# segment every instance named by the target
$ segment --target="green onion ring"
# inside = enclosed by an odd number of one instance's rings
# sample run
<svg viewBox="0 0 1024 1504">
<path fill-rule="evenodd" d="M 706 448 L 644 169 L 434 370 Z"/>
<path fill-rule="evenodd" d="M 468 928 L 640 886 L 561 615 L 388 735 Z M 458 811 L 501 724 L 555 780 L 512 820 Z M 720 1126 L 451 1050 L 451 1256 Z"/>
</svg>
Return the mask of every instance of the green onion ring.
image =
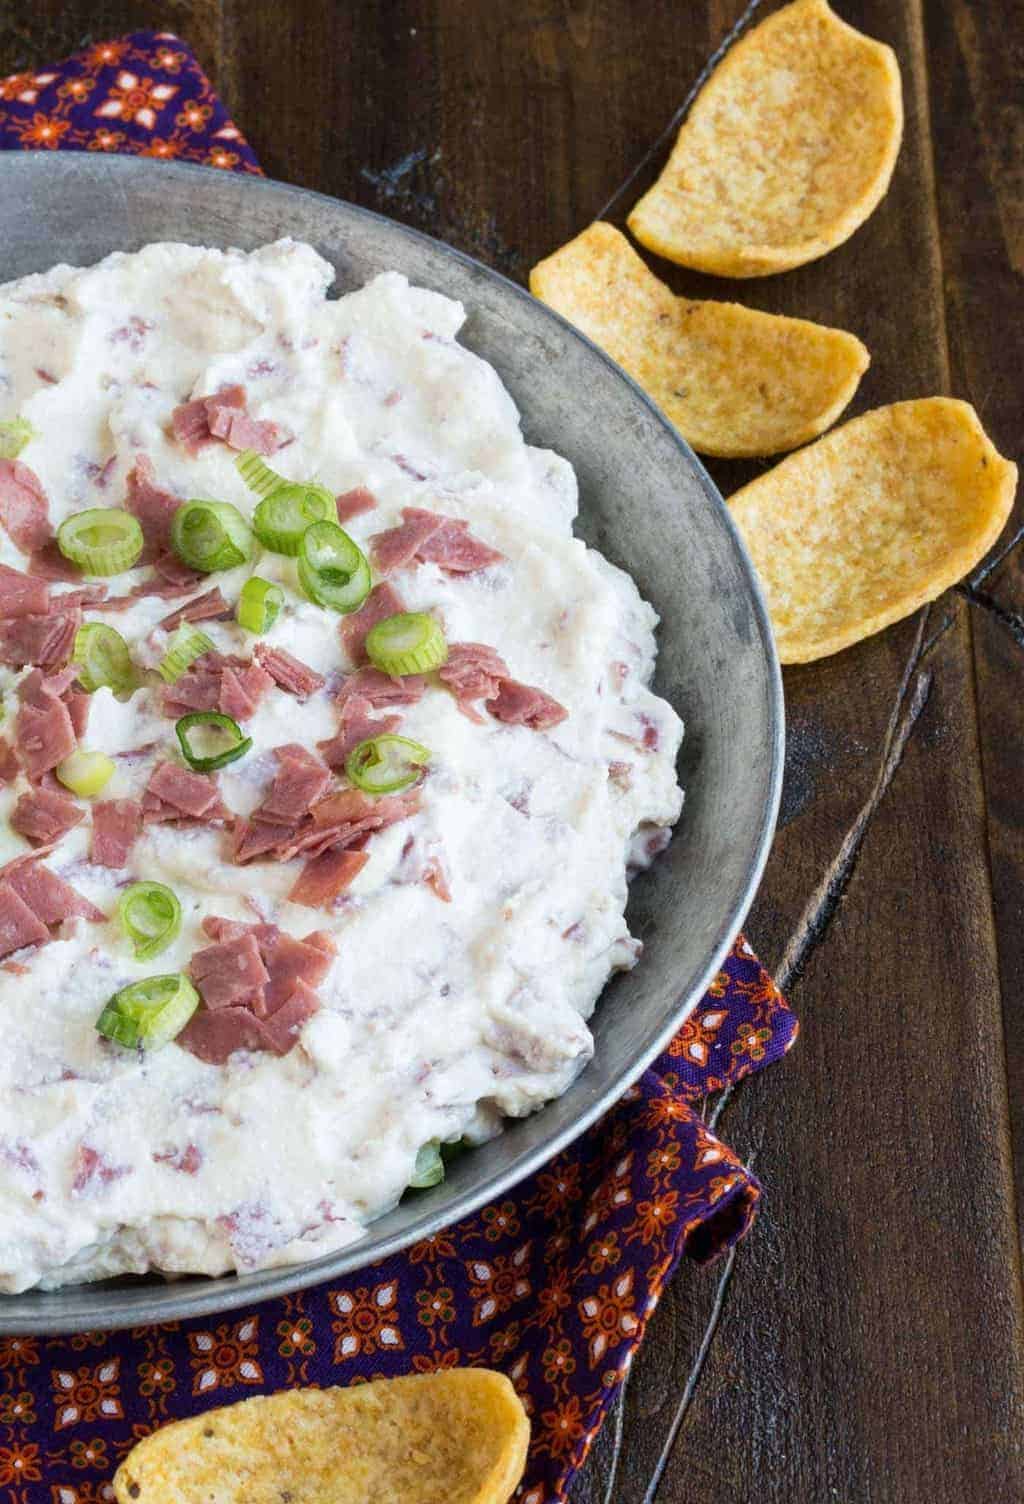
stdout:
<svg viewBox="0 0 1024 1504">
<path fill-rule="evenodd" d="M 255 450 L 242 451 L 236 460 L 236 468 L 248 487 L 262 498 L 253 515 L 253 529 L 260 543 L 269 550 L 292 557 L 297 556 L 303 532 L 313 523 L 327 520 L 336 521 L 336 504 L 334 494 L 318 483 L 290 481 L 271 468 Z"/>
<path fill-rule="evenodd" d="M 412 740 L 392 734 L 385 734 L 359 742 L 352 750 L 345 761 L 345 775 L 352 784 L 364 792 L 372 794 L 387 794 L 401 791 L 415 783 L 421 775 L 423 767 L 429 762 L 431 754 L 428 748 Z"/>
<path fill-rule="evenodd" d="M 112 996 L 104 1008 L 95 1026 L 100 1034 L 128 1048 L 143 1046 L 153 1049 L 161 1047 L 176 1037 L 189 1021 L 199 1004 L 199 994 L 187 978 L 180 973 L 146 978 L 123 988 Z"/>
<path fill-rule="evenodd" d="M 214 650 L 214 643 L 206 634 L 189 622 L 181 622 L 168 641 L 168 647 L 157 667 L 158 672 L 167 684 L 173 684 L 189 667 L 194 661 L 206 653 Z"/>
<path fill-rule="evenodd" d="M 253 633 L 260 634 L 270 630 L 279 617 L 285 599 L 283 590 L 279 585 L 253 575 L 242 588 L 236 607 L 236 618 L 240 626 Z"/>
<path fill-rule="evenodd" d="M 370 592 L 371 578 L 368 562 L 359 547 L 336 522 L 324 521 L 312 524 L 303 534 L 298 553 L 298 573 L 300 582 L 308 597 L 315 602 L 343 614 L 351 613 L 359 608 Z"/>
<path fill-rule="evenodd" d="M 202 500 L 191 500 L 182 505 L 175 513 L 171 528 L 171 544 L 176 554 L 191 568 L 207 573 L 233 568 L 246 562 L 253 554 L 253 538 L 250 526 L 239 510 L 230 503 Z"/>
<path fill-rule="evenodd" d="M 138 561 L 144 546 L 143 532 L 139 520 L 121 508 L 93 508 L 71 515 L 61 524 L 57 532 L 57 544 L 61 553 L 89 575 L 114 575 L 129 569 Z"/>
<path fill-rule="evenodd" d="M 102 751 L 78 747 L 56 766 L 55 773 L 59 781 L 73 793 L 82 798 L 93 798 L 102 791 L 116 770 L 115 762 Z"/>
<path fill-rule="evenodd" d="M 191 768 L 200 772 L 212 772 L 224 767 L 245 755 L 252 748 L 252 739 L 244 734 L 238 723 L 230 716 L 214 711 L 199 711 L 187 714 L 176 721 L 175 729 L 183 755 Z M 203 727 L 209 728 L 230 739 L 227 746 L 216 752 L 206 755 L 199 753 L 193 746 L 193 734 Z"/>
<path fill-rule="evenodd" d="M 248 488 L 261 497 L 266 497 L 278 487 L 288 483 L 284 477 L 272 469 L 254 449 L 246 449 L 236 457 L 235 466 Z"/>
<path fill-rule="evenodd" d="M 73 647 L 72 658 L 77 670 L 78 682 L 84 690 L 91 693 L 102 687 L 108 687 L 116 694 L 127 694 L 135 687 L 136 678 L 128 646 L 121 634 L 105 623 L 90 622 L 82 625 L 76 633 Z"/>
<path fill-rule="evenodd" d="M 179 934 L 182 922 L 181 905 L 174 892 L 163 884 L 151 881 L 133 883 L 123 894 L 117 905 L 117 914 L 122 927 L 132 944 L 135 957 L 140 960 L 150 960 L 167 948 Z"/>
<path fill-rule="evenodd" d="M 304 531 L 314 523 L 336 519 L 337 514 L 334 496 L 324 488 L 316 485 L 286 483 L 280 486 L 258 503 L 253 518 L 253 529 L 260 543 L 270 551 L 292 557 L 298 554 Z"/>
<path fill-rule="evenodd" d="M 397 676 L 431 672 L 444 664 L 449 654 L 443 630 L 435 618 L 427 613 L 403 612 L 388 617 L 375 624 L 368 632 L 365 641 L 365 650 L 372 664 L 386 674 Z"/>
<path fill-rule="evenodd" d="M 408 1184 L 412 1189 L 427 1189 L 444 1181 L 446 1171 L 439 1140 L 432 1139 L 422 1146 L 417 1153 L 413 1172 Z"/>
</svg>

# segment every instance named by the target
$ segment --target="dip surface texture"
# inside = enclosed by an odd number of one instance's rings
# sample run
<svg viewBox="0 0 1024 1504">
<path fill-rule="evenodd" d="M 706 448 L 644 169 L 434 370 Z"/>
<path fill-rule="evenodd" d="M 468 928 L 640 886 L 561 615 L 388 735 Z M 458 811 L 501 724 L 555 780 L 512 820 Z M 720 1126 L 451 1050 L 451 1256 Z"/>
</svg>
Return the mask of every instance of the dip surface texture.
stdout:
<svg viewBox="0 0 1024 1504">
<path fill-rule="evenodd" d="M 242 725 L 252 750 L 216 774 L 221 811 L 217 818 L 143 823 L 122 868 L 94 863 L 93 803 L 39 861 L 108 918 L 67 917 L 44 943 L 13 951 L 0 964 L 0 1289 L 10 1292 L 151 1269 L 212 1274 L 313 1259 L 348 1243 L 404 1193 L 424 1144 L 490 1137 L 506 1115 L 523 1116 L 567 1090 L 593 1050 L 587 1019 L 607 978 L 639 957 L 624 920 L 628 871 L 652 859 L 681 810 L 674 766 L 683 727 L 671 707 L 651 692 L 656 617 L 630 578 L 572 536 L 576 480 L 565 460 L 523 442 L 516 408 L 493 369 L 456 343 L 464 308 L 391 272 L 337 301 L 325 300 L 334 272 L 310 247 L 285 240 L 247 255 L 164 243 L 80 271 L 64 267 L 0 288 L 0 419 L 27 418 L 35 435 L 17 458 L 42 484 L 52 528 L 83 508 L 122 506 L 141 456 L 164 492 L 232 503 L 248 518 L 258 500 L 235 468 L 240 445 L 213 436 L 193 453 L 172 428 L 172 413 L 191 400 L 242 386 L 245 416 L 278 436 L 267 463 L 291 481 L 317 480 L 337 495 L 367 490 L 344 508 L 346 530 L 373 561 L 373 536 L 401 526 L 405 507 L 467 522 L 470 536 L 501 557 L 483 567 L 457 571 L 425 554 L 387 573 L 404 610 L 435 614 L 449 642 L 492 646 L 517 684 L 539 687 L 568 713 L 548 730 L 508 722 L 428 676 L 418 701 L 376 712 L 401 715 L 399 733 L 431 751 L 413 812 L 368 835 L 363 869 L 323 908 L 288 899 L 307 859 L 234 861 L 237 826 L 266 798 L 283 744 L 310 750 L 338 735 L 345 680 L 360 667 L 341 633 L 347 619 L 306 599 L 291 558 L 265 551 L 172 597 L 145 592 L 150 562 L 105 581 L 113 597 L 140 591 L 122 611 L 76 608 L 124 636 L 142 680 L 130 698 L 95 690 L 79 746 L 109 755 L 117 770 L 99 798 L 140 801 L 158 765 L 184 766 L 156 667 L 167 648 L 166 615 L 218 586 L 233 614 L 199 622 L 219 653 L 249 659 L 258 644 L 286 650 L 324 681 L 305 694 L 272 683 Z M 147 1053 L 103 1039 L 94 1025 L 112 994 L 145 976 L 188 971 L 214 916 L 303 938 L 313 932 L 336 951 L 288 1053 L 240 1049 L 210 1064 L 176 1041 Z M 166 883 L 183 906 L 181 933 L 155 961 L 138 961 L 115 915 L 119 894 L 140 879 Z M 273 628 L 258 638 L 235 623 L 233 606 L 251 574 L 282 585 L 286 602 Z M 32 785 L 22 766 L 0 790 L 0 864 L 34 852 L 9 819 Z M 33 668 L 0 666 L 5 736 L 14 745 L 20 688 Z M 0 562 L 26 573 L 30 558 L 0 529 Z M 82 581 L 50 582 L 50 613 Z"/>
</svg>

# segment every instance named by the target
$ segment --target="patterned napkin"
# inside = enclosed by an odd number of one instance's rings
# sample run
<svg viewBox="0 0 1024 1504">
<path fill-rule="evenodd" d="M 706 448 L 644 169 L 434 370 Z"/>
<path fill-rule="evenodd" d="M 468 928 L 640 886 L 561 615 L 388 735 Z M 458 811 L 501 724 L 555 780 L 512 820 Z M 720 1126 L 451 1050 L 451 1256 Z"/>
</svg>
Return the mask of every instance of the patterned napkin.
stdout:
<svg viewBox="0 0 1024 1504">
<path fill-rule="evenodd" d="M 507 1372 L 532 1416 L 533 1442 L 520 1504 L 552 1504 L 562 1499 L 621 1383 L 666 1281 L 683 1253 L 705 1262 L 744 1236 L 762 1193 L 756 1178 L 710 1132 L 696 1111 L 702 1099 L 782 1056 L 795 1040 L 798 1023 L 742 936 L 701 1004 L 665 1052 L 600 1123 L 513 1193 L 445 1232 L 341 1281 L 218 1320 L 177 1323 L 114 1334 L 0 1339 L 0 1487 L 14 1504 L 95 1504 L 112 1499 L 110 1476 L 133 1443 L 162 1422 L 261 1392 L 309 1384 L 343 1384 L 463 1364 L 493 1365 Z M 140 32 L 92 47 L 57 66 L 0 80 L 0 148 L 108 151 L 197 162 L 224 169 L 260 173 L 256 159 L 185 44 L 172 33 Z"/>
</svg>

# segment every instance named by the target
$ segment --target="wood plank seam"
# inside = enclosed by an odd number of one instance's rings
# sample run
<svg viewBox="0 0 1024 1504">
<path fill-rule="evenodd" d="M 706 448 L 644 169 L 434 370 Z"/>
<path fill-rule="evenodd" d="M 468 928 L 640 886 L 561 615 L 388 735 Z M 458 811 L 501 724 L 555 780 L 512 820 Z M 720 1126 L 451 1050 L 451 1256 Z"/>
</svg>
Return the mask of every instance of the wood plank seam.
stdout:
<svg viewBox="0 0 1024 1504">
<path fill-rule="evenodd" d="M 932 682 L 931 671 L 916 674 L 922 655 L 929 612 L 927 607 L 921 614 L 913 650 L 906 664 L 883 741 L 877 774 L 868 798 L 848 830 L 838 850 L 809 899 L 788 942 L 775 972 L 777 983 L 784 992 L 789 992 L 799 979 L 810 956 L 824 942 L 854 872 L 860 851 L 873 819 L 902 761 L 907 745 L 927 701 Z"/>
<path fill-rule="evenodd" d="M 711 1313 L 700 1343 L 696 1357 L 687 1378 L 675 1413 L 643 1495 L 642 1504 L 654 1504 L 676 1443 L 681 1431 L 720 1325 L 738 1256 L 738 1245 L 734 1245 L 728 1253 L 717 1285 Z M 754 1163 L 752 1155 L 748 1163 Z"/>
</svg>

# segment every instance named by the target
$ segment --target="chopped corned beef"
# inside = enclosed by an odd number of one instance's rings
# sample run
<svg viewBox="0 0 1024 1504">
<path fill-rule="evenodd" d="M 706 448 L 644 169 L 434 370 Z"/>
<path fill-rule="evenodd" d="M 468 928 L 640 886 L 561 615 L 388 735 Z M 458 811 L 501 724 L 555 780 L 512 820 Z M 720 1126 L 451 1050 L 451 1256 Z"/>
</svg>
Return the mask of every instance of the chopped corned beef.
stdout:
<svg viewBox="0 0 1024 1504">
<path fill-rule="evenodd" d="M 438 670 L 438 678 L 455 696 L 460 703 L 493 698 L 497 693 L 501 680 L 509 676 L 508 667 L 495 649 L 485 644 L 470 642 L 450 643 L 447 662 Z"/>
<path fill-rule="evenodd" d="M 210 431 L 209 397 L 199 397 L 184 403 L 175 408 L 171 416 L 171 429 L 174 435 L 191 454 L 195 454 L 208 443 L 212 442 L 213 436 Z M 232 387 L 226 387 L 216 394 L 216 401 L 219 408 L 228 406 L 240 409 L 245 405 L 245 388 L 237 385 Z"/>
<path fill-rule="evenodd" d="M 287 1054 L 298 1041 L 298 1037 L 304 1023 L 319 1011 L 320 1001 L 317 993 L 301 978 L 296 981 L 287 1001 L 260 1023 L 266 1049 L 279 1056 Z"/>
<path fill-rule="evenodd" d="M 502 679 L 497 695 L 487 700 L 487 709 L 497 719 L 510 724 L 521 724 L 532 730 L 541 731 L 554 727 L 566 719 L 568 712 L 559 702 L 539 688 L 523 684 L 511 679 Z"/>
<path fill-rule="evenodd" d="M 307 861 L 288 896 L 292 902 L 314 908 L 322 908 L 328 906 L 347 889 L 369 859 L 366 850 L 329 849 Z"/>
<path fill-rule="evenodd" d="M 344 701 L 340 708 L 339 730 L 333 738 L 318 743 L 318 749 L 327 765 L 335 770 L 343 767 L 348 755 L 359 743 L 372 737 L 391 734 L 397 731 L 401 724 L 401 716 L 396 714 L 378 717 L 371 714 L 373 707 L 369 700 L 354 694 Z"/>
<path fill-rule="evenodd" d="M 45 616 L 49 607 L 49 586 L 44 579 L 27 575 L 6 565 L 0 564 L 0 618 L 6 619 L 24 617 Z"/>
<path fill-rule="evenodd" d="M 255 420 L 245 412 L 227 405 L 208 402 L 209 426 L 211 435 L 222 440 L 237 451 L 249 449 L 268 457 L 284 445 L 289 436 L 281 426 L 269 420 Z"/>
<path fill-rule="evenodd" d="M 368 488 L 360 486 L 340 494 L 336 498 L 337 519 L 342 526 L 352 519 L 376 508 L 377 504 L 376 498 Z"/>
<path fill-rule="evenodd" d="M 346 678 L 337 693 L 336 701 L 342 707 L 350 697 L 356 696 L 368 702 L 374 709 L 399 705 L 415 704 L 421 699 L 426 684 L 423 675 L 407 675 L 401 678 L 392 677 L 373 667 L 365 667 Z"/>
<path fill-rule="evenodd" d="M 503 554 L 485 544 L 470 533 L 468 522 L 458 519 L 444 518 L 441 526 L 418 548 L 416 556 L 420 562 L 433 562 L 446 571 L 455 574 L 471 573 L 505 561 Z"/>
<path fill-rule="evenodd" d="M 173 552 L 167 551 L 159 554 L 153 561 L 154 572 L 164 584 L 178 588 L 183 591 L 192 589 L 204 580 L 204 575 L 188 566 Z"/>
<path fill-rule="evenodd" d="M 320 827 L 337 826 L 360 821 L 373 814 L 380 813 L 389 813 L 397 796 L 373 796 L 353 787 L 337 789 L 314 805 L 310 812 L 313 823 Z"/>
<path fill-rule="evenodd" d="M 171 415 L 171 426 L 173 434 L 191 454 L 196 454 L 208 443 L 218 438 L 238 450 L 250 448 L 264 455 L 272 454 L 288 440 L 289 436 L 281 426 L 270 421 L 252 419 L 245 410 L 246 391 L 243 385 L 227 386 L 215 394 L 194 399 L 178 406 Z"/>
<path fill-rule="evenodd" d="M 92 826 L 90 861 L 97 865 L 117 869 L 125 867 L 138 834 L 141 822 L 141 807 L 137 801 L 130 799 L 114 799 L 95 803 L 92 807 Z"/>
<path fill-rule="evenodd" d="M 251 933 L 237 938 L 217 942 L 195 953 L 190 964 L 190 974 L 207 1008 L 213 1010 L 234 1005 L 246 1005 L 259 1017 L 265 1012 L 263 990 L 270 977 L 261 957 L 257 941 Z"/>
<path fill-rule="evenodd" d="M 8 821 L 12 829 L 35 845 L 52 845 L 86 817 L 84 808 L 67 795 L 50 789 L 38 788 L 20 796 Z"/>
<path fill-rule="evenodd" d="M 68 710 L 76 738 L 80 743 L 86 732 L 91 704 L 91 695 L 79 689 L 71 688 L 66 690 L 62 698 Z"/>
<path fill-rule="evenodd" d="M 47 929 L 30 908 L 8 883 L 4 882 L 0 884 L 0 957 L 5 957 L 27 946 L 44 943 L 50 939 Z"/>
<path fill-rule="evenodd" d="M 319 759 L 297 744 L 289 744 L 273 750 L 278 766 L 269 790 L 252 816 L 254 821 L 293 827 L 301 821 L 311 807 L 324 793 L 331 780 L 331 770 Z"/>
<path fill-rule="evenodd" d="M 269 982 L 266 992 L 266 1007 L 269 1015 L 273 1015 L 292 993 L 296 984 L 300 981 L 312 988 L 318 987 L 329 971 L 334 955 L 322 946 L 311 944 L 312 937 L 297 939 L 278 929 L 274 934 L 266 933 L 259 939 L 260 951 L 269 974 Z"/>
<path fill-rule="evenodd" d="M 82 578 L 82 571 L 62 554 L 55 538 L 51 538 L 32 553 L 29 560 L 28 571 L 31 576 L 59 582 L 76 582 Z"/>
<path fill-rule="evenodd" d="M 174 764 L 165 762 L 159 765 L 152 773 L 143 796 L 142 805 L 144 823 L 187 818 L 208 822 L 223 818 L 223 809 L 220 803 L 217 781 L 214 777 L 184 769 Z"/>
<path fill-rule="evenodd" d="M 261 809 L 257 809 L 249 819 L 235 821 L 233 855 L 235 863 L 244 864 L 261 856 L 284 862 L 302 854 L 313 857 L 331 848 L 361 846 L 372 833 L 409 816 L 419 807 L 419 790 L 412 789 L 398 796 L 370 797 L 355 788 L 337 790 L 318 800 L 304 813 L 288 825 L 261 819 Z"/>
<path fill-rule="evenodd" d="M 300 941 L 270 924 L 248 924 L 208 915 L 202 927 L 215 943 L 193 956 L 190 969 L 204 1000 L 177 1042 L 208 1063 L 221 1065 L 238 1049 L 286 1054 L 296 1042 L 302 1025 L 321 1006 L 315 988 L 322 982 L 335 955 L 333 940 L 317 931 Z"/>
<path fill-rule="evenodd" d="M 470 534 L 468 522 L 417 508 L 403 508 L 403 522 L 396 527 L 375 535 L 371 540 L 374 561 L 380 573 L 387 574 L 409 566 L 415 561 L 433 562 L 450 573 L 470 573 L 503 561 L 504 556 Z"/>
<path fill-rule="evenodd" d="M 232 856 L 235 863 L 240 865 L 245 864 L 259 857 L 275 854 L 282 838 L 282 830 L 280 826 L 255 820 L 236 819 L 232 833 Z"/>
<path fill-rule="evenodd" d="M 254 934 L 260 944 L 268 943 L 280 932 L 277 926 L 267 923 L 252 924 L 215 915 L 208 915 L 201 921 L 202 930 L 211 940 L 218 941 L 240 937 L 248 933 Z"/>
<path fill-rule="evenodd" d="M 64 612 L 78 609 L 96 609 L 105 606 L 109 592 L 109 586 L 99 582 L 93 582 L 79 588 L 54 594 L 51 599 L 50 609 Z"/>
<path fill-rule="evenodd" d="M 252 716 L 264 694 L 273 684 L 271 676 L 257 663 L 241 666 L 228 662 L 221 672 L 218 702 L 219 711 L 240 722 Z"/>
<path fill-rule="evenodd" d="M 170 631 L 183 622 L 195 623 L 224 617 L 230 614 L 231 608 L 218 586 L 181 606 L 160 621 L 159 625 L 166 631 Z"/>
<path fill-rule="evenodd" d="M 211 1012 L 203 1008 L 197 1009 L 175 1042 L 206 1063 L 213 1065 L 224 1065 L 236 1050 L 259 1050 L 265 1047 L 260 1021 L 245 1007 L 235 1006 Z"/>
<path fill-rule="evenodd" d="M 49 518 L 48 498 L 36 474 L 27 466 L 16 460 L 0 459 L 0 522 L 16 546 L 27 554 L 42 550 L 51 540 L 53 533 Z"/>
<path fill-rule="evenodd" d="M 162 701 L 164 713 L 177 717 L 192 711 L 218 710 L 240 721 L 252 715 L 272 681 L 259 664 L 241 657 L 211 651 L 201 656 L 172 684 L 162 690 Z"/>
<path fill-rule="evenodd" d="M 106 918 L 105 914 L 50 869 L 37 860 L 16 859 L 0 871 L 0 882 L 14 890 L 42 924 L 49 926 L 57 925 L 72 917 L 82 917 L 92 922 L 103 922 Z"/>
<path fill-rule="evenodd" d="M 181 499 L 156 483 L 154 467 L 146 454 L 136 454 L 135 462 L 126 479 L 125 507 L 141 524 L 145 541 L 143 562 L 150 562 L 166 554 L 170 547 L 171 525 L 175 514 L 182 504 Z"/>
<path fill-rule="evenodd" d="M 256 659 L 279 687 L 288 692 L 303 698 L 320 689 L 325 682 L 323 676 L 300 661 L 284 649 L 258 644 L 253 652 Z"/>
<path fill-rule="evenodd" d="M 176 718 L 193 711 L 209 711 L 219 709 L 220 693 L 223 667 L 225 660 L 221 654 L 212 651 L 202 655 L 172 683 L 162 690 L 162 704 L 165 714 Z"/>
<path fill-rule="evenodd" d="M 29 778 L 35 780 L 60 763 L 74 751 L 77 744 L 73 721 L 67 706 L 61 698 L 74 675 L 74 670 L 66 669 L 48 679 L 37 668 L 23 680 L 18 689 L 20 704 L 15 723 L 17 752 Z"/>
<path fill-rule="evenodd" d="M 370 541 L 373 559 L 380 573 L 387 574 L 412 564 L 421 546 L 439 530 L 444 520 L 437 514 L 418 508 L 403 508 L 403 523 L 373 536 Z"/>
<path fill-rule="evenodd" d="M 34 665 L 51 672 L 64 666 L 71 656 L 76 634 L 82 620 L 81 611 L 52 611 L 44 616 L 26 615 L 0 621 L 0 662 L 16 668 Z"/>
<path fill-rule="evenodd" d="M 385 581 L 372 588 L 362 607 L 357 611 L 342 618 L 340 625 L 341 640 L 350 660 L 357 665 L 366 661 L 364 648 L 366 636 L 373 626 L 391 616 L 405 611 L 406 607 L 401 597 L 391 584 Z"/>
<path fill-rule="evenodd" d="M 0 735 L 0 786 L 8 785 L 14 782 L 20 773 L 20 766 L 14 749 L 8 740 Z"/>
</svg>

